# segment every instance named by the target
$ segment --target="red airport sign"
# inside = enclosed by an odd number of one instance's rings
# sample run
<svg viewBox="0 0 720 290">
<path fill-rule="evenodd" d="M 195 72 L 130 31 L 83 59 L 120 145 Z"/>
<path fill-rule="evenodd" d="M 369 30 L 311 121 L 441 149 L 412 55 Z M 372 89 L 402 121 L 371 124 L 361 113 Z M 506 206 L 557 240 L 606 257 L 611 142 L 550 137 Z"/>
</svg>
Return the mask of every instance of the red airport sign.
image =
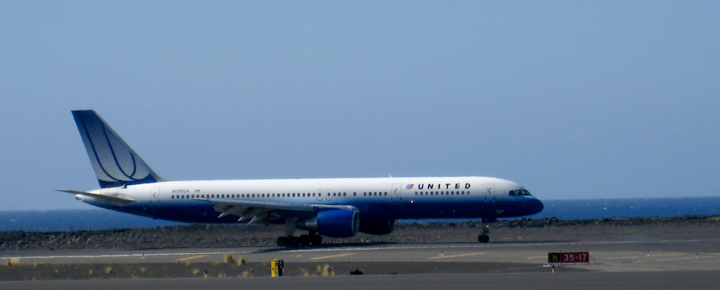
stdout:
<svg viewBox="0 0 720 290">
<path fill-rule="evenodd" d="M 548 253 L 548 263 L 589 263 L 589 252 L 562 252 L 558 253 Z"/>
</svg>

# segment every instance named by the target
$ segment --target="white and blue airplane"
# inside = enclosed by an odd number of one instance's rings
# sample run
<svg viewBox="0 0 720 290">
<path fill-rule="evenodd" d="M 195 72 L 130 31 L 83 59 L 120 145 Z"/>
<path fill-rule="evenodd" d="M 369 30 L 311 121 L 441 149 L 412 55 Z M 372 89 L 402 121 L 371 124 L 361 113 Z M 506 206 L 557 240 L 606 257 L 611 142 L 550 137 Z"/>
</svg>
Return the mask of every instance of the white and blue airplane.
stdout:
<svg viewBox="0 0 720 290">
<path fill-rule="evenodd" d="M 413 219 L 480 218 L 486 224 L 499 218 L 527 216 L 543 211 L 543 204 L 519 184 L 503 179 L 487 177 L 398 177 L 376 178 L 282 179 L 252 180 L 176 181 L 166 180 L 154 172 L 120 137 L 98 114 L 91 110 L 80 110 L 72 112 L 101 188 L 87 191 L 59 189 L 72 194 L 80 201 L 103 208 L 157 219 L 193 223 L 285 224 L 286 236 L 277 239 L 278 246 L 320 245 L 323 237 L 351 237 L 360 232 L 378 235 L 392 233 L 397 219 Z M 478 238 L 478 242 L 489 242 L 489 229 L 485 224 Z M 297 229 L 307 230 L 308 234 L 293 236 Z"/>
</svg>

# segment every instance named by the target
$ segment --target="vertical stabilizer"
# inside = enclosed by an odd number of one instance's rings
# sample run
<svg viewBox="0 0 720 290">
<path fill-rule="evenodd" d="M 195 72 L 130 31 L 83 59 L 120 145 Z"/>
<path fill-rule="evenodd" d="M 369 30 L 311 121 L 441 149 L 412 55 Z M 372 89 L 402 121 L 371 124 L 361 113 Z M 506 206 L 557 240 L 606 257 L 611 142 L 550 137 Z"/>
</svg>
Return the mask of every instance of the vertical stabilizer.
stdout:
<svg viewBox="0 0 720 290">
<path fill-rule="evenodd" d="M 120 137 L 97 113 L 91 110 L 78 110 L 72 112 L 76 123 L 99 183 L 102 188 L 111 187 L 116 187 L 125 185 L 160 182 L 165 180 L 153 171 Z"/>
</svg>

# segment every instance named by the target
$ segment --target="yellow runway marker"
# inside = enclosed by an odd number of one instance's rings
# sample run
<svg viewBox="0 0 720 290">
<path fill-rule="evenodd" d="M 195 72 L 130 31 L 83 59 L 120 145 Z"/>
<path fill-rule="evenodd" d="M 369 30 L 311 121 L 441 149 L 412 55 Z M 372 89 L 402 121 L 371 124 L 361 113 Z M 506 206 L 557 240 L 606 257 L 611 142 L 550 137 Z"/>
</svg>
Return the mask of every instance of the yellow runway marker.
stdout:
<svg viewBox="0 0 720 290">
<path fill-rule="evenodd" d="M 438 259 L 451 258 L 460 257 L 473 256 L 477 255 L 484 254 L 483 252 L 478 252 L 480 253 L 463 254 L 447 256 L 437 256 L 429 258 L 430 259 Z"/>
<path fill-rule="evenodd" d="M 546 255 L 544 256 L 540 256 L 530 257 L 526 257 L 526 259 L 535 259 L 548 258 L 548 256 Z"/>
<path fill-rule="evenodd" d="M 200 256 L 196 256 L 185 258 L 178 259 L 175 261 L 185 261 L 201 258 L 209 256 L 207 255 L 198 255 Z"/>
<path fill-rule="evenodd" d="M 347 254 L 343 254 L 327 256 L 311 258 L 310 260 L 316 260 L 332 258 L 341 257 L 349 256 L 354 255 L 353 253 L 349 253 Z"/>
</svg>

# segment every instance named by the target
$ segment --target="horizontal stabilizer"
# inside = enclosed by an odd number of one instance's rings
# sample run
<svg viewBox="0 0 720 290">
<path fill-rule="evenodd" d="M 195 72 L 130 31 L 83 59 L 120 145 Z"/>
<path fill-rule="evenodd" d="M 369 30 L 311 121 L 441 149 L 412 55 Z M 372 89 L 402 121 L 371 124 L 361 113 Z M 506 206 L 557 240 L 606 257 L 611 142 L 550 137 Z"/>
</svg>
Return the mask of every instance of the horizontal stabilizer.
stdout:
<svg viewBox="0 0 720 290">
<path fill-rule="evenodd" d="M 119 206 L 124 206 L 136 202 L 136 200 L 123 198 L 120 197 L 110 196 L 100 194 L 84 191 L 71 190 L 61 189 L 57 189 L 58 191 L 87 196 L 97 198 Z"/>
</svg>

